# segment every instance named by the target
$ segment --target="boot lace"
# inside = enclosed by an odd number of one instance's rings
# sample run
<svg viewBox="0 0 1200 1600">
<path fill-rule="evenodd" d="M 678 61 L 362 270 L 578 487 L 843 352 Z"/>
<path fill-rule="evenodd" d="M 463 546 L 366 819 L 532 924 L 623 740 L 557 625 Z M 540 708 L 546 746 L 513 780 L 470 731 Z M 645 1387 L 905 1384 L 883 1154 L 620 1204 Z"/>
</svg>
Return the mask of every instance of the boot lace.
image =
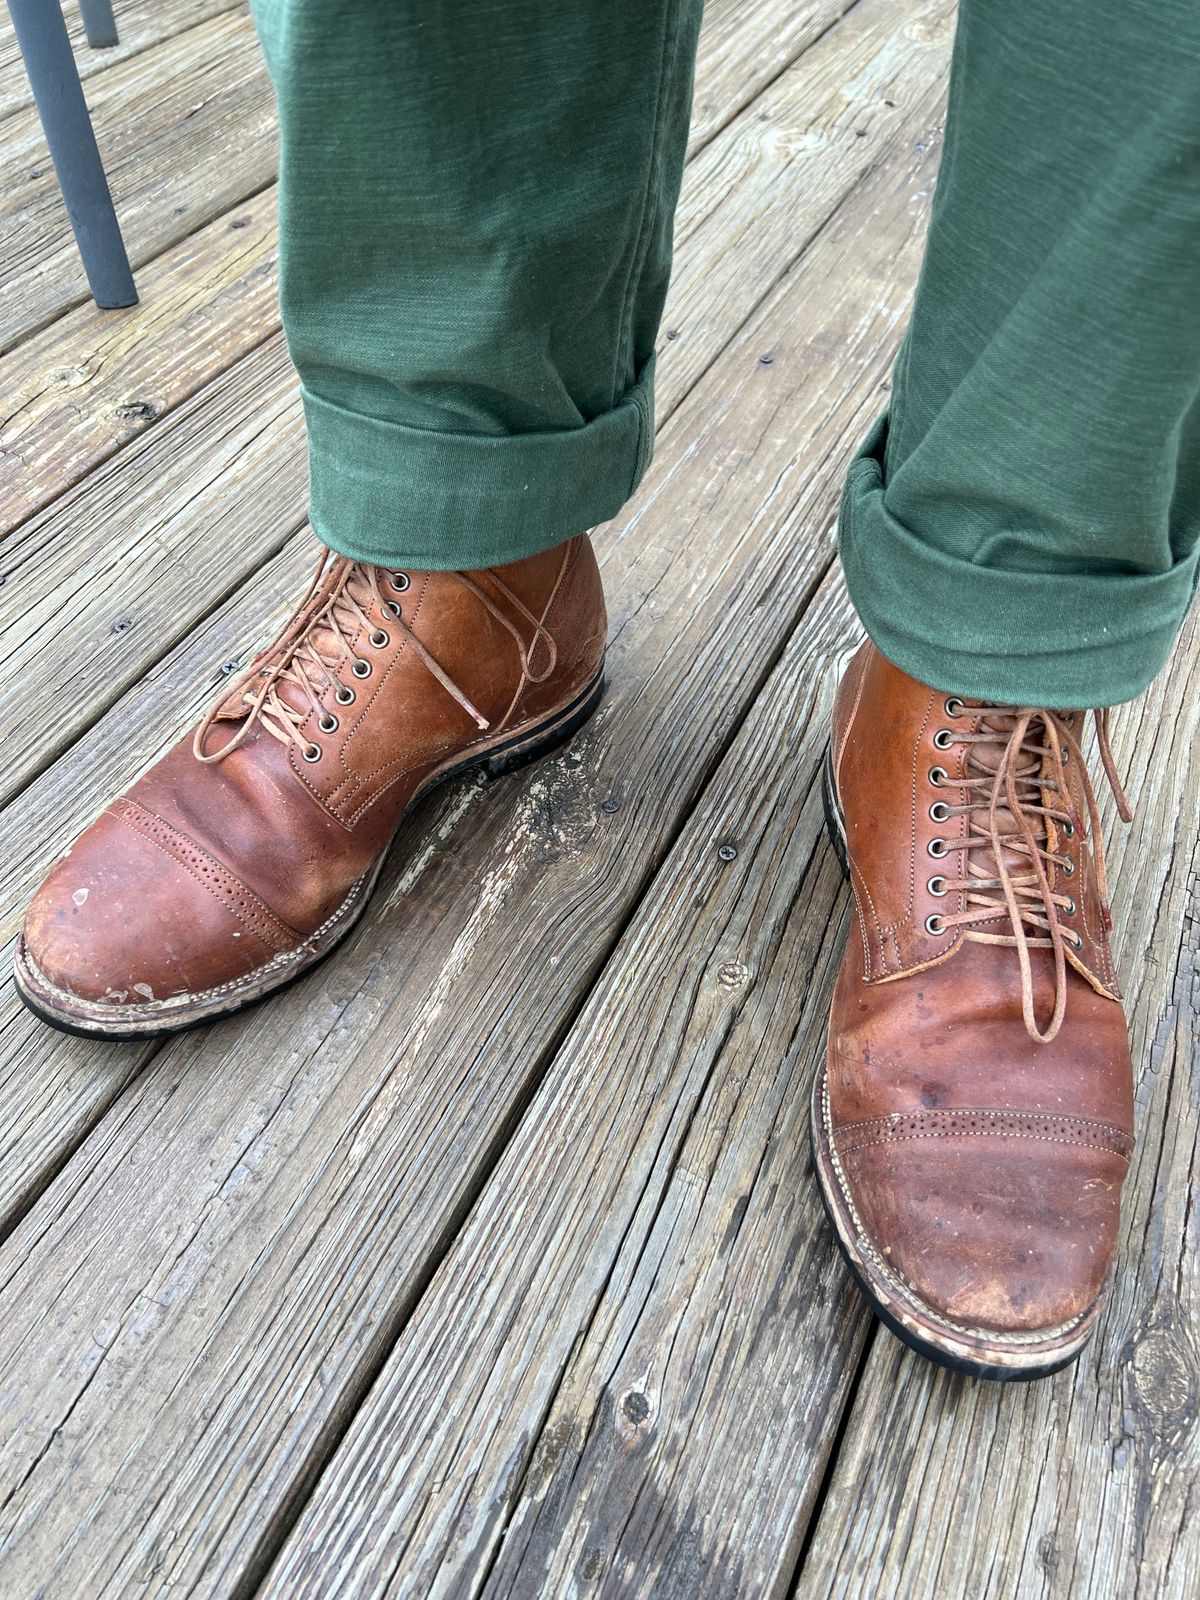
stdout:
<svg viewBox="0 0 1200 1600">
<path fill-rule="evenodd" d="M 1060 844 L 1078 831 L 1091 841 L 1104 927 L 1112 926 L 1098 804 L 1071 715 L 1040 708 L 986 706 L 974 732 L 941 731 L 939 749 L 962 743 L 969 747 L 961 779 L 935 768 L 937 785 L 959 790 L 959 803 L 943 803 L 937 818 L 968 817 L 968 830 L 964 839 L 940 841 L 944 853 L 960 851 L 961 877 L 943 879 L 943 892 L 964 894 L 964 910 L 938 918 L 938 931 L 977 930 L 1006 912 L 1011 934 L 975 932 L 973 937 L 1016 947 L 1021 976 L 1022 1010 L 1027 1031 L 1035 1042 L 1050 1043 L 1058 1033 L 1065 1015 L 1067 947 L 1079 952 L 1083 939 L 1062 925 L 1061 914 L 1073 915 L 1076 902 L 1060 884 L 1074 873 L 1074 861 Z M 1043 1029 L 1036 1018 L 1031 949 L 1051 949 L 1054 961 L 1054 1003 L 1052 1015 Z M 1128 824 L 1132 815 L 1120 782 L 1110 744 L 1108 709 L 1093 711 L 1100 758 L 1121 819 Z M 1074 762 L 1083 803 L 1082 814 L 1072 803 L 1065 770 Z"/>
<path fill-rule="evenodd" d="M 352 702 L 355 693 L 340 675 L 347 667 L 354 678 L 370 676 L 370 663 L 355 655 L 352 641 L 365 630 L 373 648 L 387 648 L 391 628 L 398 628 L 421 663 L 484 732 L 490 724 L 402 618 L 400 605 L 383 592 L 388 571 L 323 550 L 312 579 L 295 613 L 278 635 L 210 709 L 196 730 L 192 748 L 198 761 L 217 763 L 245 744 L 257 728 L 286 745 L 296 744 L 309 761 L 316 748 L 299 732 L 309 713 L 316 713 L 323 732 L 337 726 L 320 699 L 331 688 L 340 704 Z M 513 637 L 525 681 L 540 683 L 550 676 L 556 664 L 556 644 L 544 626 L 492 570 L 487 576 L 514 610 L 533 627 L 533 639 L 528 649 L 517 626 L 467 571 L 449 574 L 471 591 L 495 621 Z M 205 743 L 216 722 L 238 716 L 238 730 L 220 747 L 206 752 Z M 535 672 L 530 660 L 539 642 L 544 642 L 547 665 Z M 377 627 L 368 612 L 372 604 L 388 617 L 387 628 Z M 403 591 L 410 582 L 404 573 L 390 573 L 391 586 Z M 293 692 L 285 698 L 285 685 Z"/>
</svg>

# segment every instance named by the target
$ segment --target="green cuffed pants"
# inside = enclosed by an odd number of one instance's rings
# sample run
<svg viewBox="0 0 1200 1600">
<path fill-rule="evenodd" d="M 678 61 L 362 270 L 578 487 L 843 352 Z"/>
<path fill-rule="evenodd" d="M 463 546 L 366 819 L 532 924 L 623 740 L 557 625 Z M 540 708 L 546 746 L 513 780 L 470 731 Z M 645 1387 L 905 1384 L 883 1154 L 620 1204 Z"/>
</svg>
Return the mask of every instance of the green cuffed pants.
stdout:
<svg viewBox="0 0 1200 1600">
<path fill-rule="evenodd" d="M 336 551 L 379 564 L 466 568 L 520 558 L 615 514 L 642 477 L 652 449 L 654 345 L 669 276 L 672 220 L 683 162 L 701 0 L 253 0 L 281 111 L 281 294 L 286 337 L 302 383 L 309 439 L 313 527 Z M 945 146 L 927 252 L 889 407 L 850 465 L 839 530 L 848 587 L 869 634 L 894 663 L 935 687 L 992 700 L 1070 706 L 1114 703 L 1140 693 L 1162 664 L 1193 595 L 1200 552 L 1200 3 L 1181 0 L 961 0 Z"/>
</svg>

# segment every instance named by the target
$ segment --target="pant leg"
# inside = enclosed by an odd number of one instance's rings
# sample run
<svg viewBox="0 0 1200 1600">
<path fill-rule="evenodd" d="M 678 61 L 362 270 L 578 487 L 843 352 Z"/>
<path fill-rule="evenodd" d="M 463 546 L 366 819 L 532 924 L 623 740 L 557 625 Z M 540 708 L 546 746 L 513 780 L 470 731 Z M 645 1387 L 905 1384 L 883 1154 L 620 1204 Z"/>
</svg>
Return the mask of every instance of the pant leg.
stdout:
<svg viewBox="0 0 1200 1600">
<path fill-rule="evenodd" d="M 531 554 L 616 513 L 645 472 L 653 442 L 653 349 L 670 269 L 672 220 L 684 160 L 700 0 L 251 0 L 276 91 L 281 129 L 281 304 L 289 348 L 301 379 L 309 440 L 312 524 L 337 551 L 373 562 L 444 568 L 500 563 Z"/>
<path fill-rule="evenodd" d="M 946 140 L 924 265 L 889 407 L 850 469 L 841 522 L 842 556 L 852 596 L 869 633 L 893 663 L 937 688 L 1008 702 L 1073 706 L 1114 703 L 1138 694 L 1161 668 L 1195 587 L 1200 537 L 1200 10 L 1195 0 L 962 0 Z"/>
</svg>

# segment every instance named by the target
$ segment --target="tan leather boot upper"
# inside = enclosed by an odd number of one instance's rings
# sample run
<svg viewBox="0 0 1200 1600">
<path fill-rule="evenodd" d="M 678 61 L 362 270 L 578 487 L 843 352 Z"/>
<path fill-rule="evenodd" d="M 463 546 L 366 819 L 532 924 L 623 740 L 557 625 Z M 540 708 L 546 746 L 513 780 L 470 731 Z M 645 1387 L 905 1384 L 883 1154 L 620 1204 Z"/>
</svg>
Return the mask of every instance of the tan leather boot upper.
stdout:
<svg viewBox="0 0 1200 1600">
<path fill-rule="evenodd" d="M 530 559 L 486 571 L 399 573 L 327 554 L 291 622 L 200 725 L 101 815 L 55 867 L 30 906 L 16 962 L 17 983 L 28 1003 L 56 1024 L 106 1036 L 137 1036 L 191 1024 L 236 1008 L 276 988 L 331 949 L 360 913 L 400 820 L 416 796 L 442 777 L 481 762 L 501 770 L 567 736 L 597 703 L 607 627 L 600 580 L 589 539 L 582 535 Z"/>
<path fill-rule="evenodd" d="M 818 1167 L 838 1235 L 872 1300 L 909 1341 L 940 1360 L 999 1375 L 1035 1375 L 1072 1358 L 1093 1326 L 1117 1245 L 1120 1193 L 1133 1145 L 1132 1072 L 1125 1021 L 1112 960 L 1095 806 L 1080 750 L 1081 714 L 984 706 L 935 691 L 904 675 L 867 643 L 853 660 L 837 696 L 831 757 L 833 805 L 851 870 L 856 918 L 832 1005 L 827 1062 L 813 1105 Z"/>
</svg>

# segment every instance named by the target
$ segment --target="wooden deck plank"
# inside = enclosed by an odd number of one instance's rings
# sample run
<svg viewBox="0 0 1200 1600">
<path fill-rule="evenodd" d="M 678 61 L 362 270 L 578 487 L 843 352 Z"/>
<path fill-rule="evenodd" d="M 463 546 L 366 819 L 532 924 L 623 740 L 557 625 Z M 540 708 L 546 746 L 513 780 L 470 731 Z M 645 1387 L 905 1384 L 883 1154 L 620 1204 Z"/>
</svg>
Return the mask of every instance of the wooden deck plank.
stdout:
<svg viewBox="0 0 1200 1600">
<path fill-rule="evenodd" d="M 116 0 L 113 7 L 118 31 L 118 45 L 97 51 L 88 47 L 79 6 L 65 3 L 63 9 L 79 73 L 85 84 L 102 71 L 172 36 L 244 3 L 244 0 Z M 0 16 L 0 120 L 32 105 L 32 96 L 7 9 Z"/>
<path fill-rule="evenodd" d="M 5 799 L 62 750 L 134 681 L 294 532 L 306 514 L 307 468 L 295 380 L 281 335 L 274 336 L 253 363 L 241 362 L 180 408 L 166 425 L 97 469 L 81 485 L 5 541 L 6 588 L 21 595 L 21 609 L 7 619 L 0 645 L 11 694 L 5 750 L 13 760 L 0 785 Z"/>
<path fill-rule="evenodd" d="M 149 261 L 138 273 L 139 306 L 127 312 L 103 312 L 88 300 L 0 358 L 0 387 L 7 397 L 0 424 L 0 536 L 24 521 L 278 329 L 275 216 L 276 192 L 273 184 Z M 846 9 L 847 0 L 810 0 L 783 8 L 724 0 L 706 12 L 697 67 L 697 120 L 693 130 L 693 148 L 710 140 L 747 105 L 764 83 L 798 56 Z M 246 35 L 243 47 L 251 61 L 258 46 Z"/>
<path fill-rule="evenodd" d="M 1075 1368 L 1043 1383 L 1002 1388 L 941 1374 L 882 1335 L 875 1340 L 798 1592 L 804 1599 L 873 1593 L 947 1600 L 966 1594 L 989 1600 L 1036 1593 L 1099 1600 L 1120 1594 L 1192 1600 L 1200 1570 L 1200 1434 L 1196 1427 L 1200 1396 L 1200 1209 L 1197 1205 L 1199 1117 L 1195 1075 L 1200 1038 L 1200 616 L 1194 607 L 1169 667 L 1141 701 L 1116 713 L 1114 743 L 1138 813 L 1131 830 L 1109 822 L 1118 958 L 1130 1009 L 1133 1052 L 1138 1067 L 1137 1150 L 1124 1201 L 1121 1252 L 1112 1299 L 1095 1339 Z"/>
<path fill-rule="evenodd" d="M 272 185 L 149 262 L 138 274 L 139 306 L 122 311 L 102 310 L 89 300 L 0 357 L 0 385 L 5 397 L 0 429 L 0 538 L 49 505 L 123 447 L 278 331 L 276 191 Z"/>
<path fill-rule="evenodd" d="M 7 543 L 4 566 L 11 583 L 19 571 L 24 609 L 0 638 L 0 668 L 14 688 L 19 718 L 8 728 L 0 797 L 10 795 L 96 718 L 234 584 L 294 528 L 304 514 L 303 437 L 295 386 L 278 338 L 269 340 L 21 528 Z M 919 23 L 908 0 L 864 0 L 803 59 L 809 66 L 788 80 L 788 94 L 766 123 L 752 104 L 688 168 L 681 214 L 680 275 L 669 302 L 658 381 L 658 408 L 664 419 L 777 280 L 781 262 L 792 262 L 871 165 L 930 116 L 946 61 L 945 0 L 923 0 L 935 43 L 910 43 Z M 902 62 L 907 72 L 906 92 L 895 108 L 878 113 L 879 95 Z M 879 114 L 872 139 L 857 139 L 846 117 L 847 104 L 856 118 Z M 241 459 L 235 442 L 255 433 L 261 411 L 270 426 Z M 737 173 L 743 199 L 735 205 L 721 170 Z M 77 667 L 83 651 L 99 668 L 81 682 Z M 724 264 L 737 247 L 744 267 L 730 279 Z M 69 603 L 74 625 L 65 631 L 52 625 Z M 228 581 L 214 594 L 209 588 L 214 563 Z M 828 78 L 846 86 L 832 97 L 819 87 Z M 163 561 L 163 529 L 169 529 L 171 562 Z M 114 624 L 131 615 L 136 625 L 114 633 Z"/>
<path fill-rule="evenodd" d="M 231 10 L 101 73 L 89 88 L 93 120 L 134 271 L 157 254 L 268 184 L 274 176 L 276 157 L 274 107 L 261 55 L 252 45 L 253 27 L 243 12 Z M 36 113 L 27 109 L 4 121 L 5 164 L 0 175 L 0 258 L 5 262 L 5 293 L 0 306 L 0 352 L 89 296 L 83 272 Z"/>
<path fill-rule="evenodd" d="M 688 147 L 689 157 L 709 141 L 833 23 L 850 9 L 858 0 L 773 0 L 747 7 L 744 0 L 706 0 L 697 59 L 695 86 Z"/>
<path fill-rule="evenodd" d="M 605 707 L 565 757 L 500 785 L 462 784 L 426 806 L 406 827 L 377 901 L 340 957 L 258 1013 L 171 1044 L 124 1094 L 9 1238 L 0 1257 L 0 1408 L 11 1422 L 0 1448 L 0 1526 L 11 1574 L 97 1596 L 145 1594 L 149 1583 L 215 1596 L 254 1573 L 364 1390 L 508 1136 L 556 1042 L 803 609 L 831 554 L 829 528 L 847 439 L 866 426 L 907 310 L 907 286 L 896 284 L 894 238 L 869 231 L 863 209 L 844 211 L 782 296 L 729 349 L 673 416 L 639 502 L 602 543 L 612 614 L 612 689 Z"/>
</svg>

